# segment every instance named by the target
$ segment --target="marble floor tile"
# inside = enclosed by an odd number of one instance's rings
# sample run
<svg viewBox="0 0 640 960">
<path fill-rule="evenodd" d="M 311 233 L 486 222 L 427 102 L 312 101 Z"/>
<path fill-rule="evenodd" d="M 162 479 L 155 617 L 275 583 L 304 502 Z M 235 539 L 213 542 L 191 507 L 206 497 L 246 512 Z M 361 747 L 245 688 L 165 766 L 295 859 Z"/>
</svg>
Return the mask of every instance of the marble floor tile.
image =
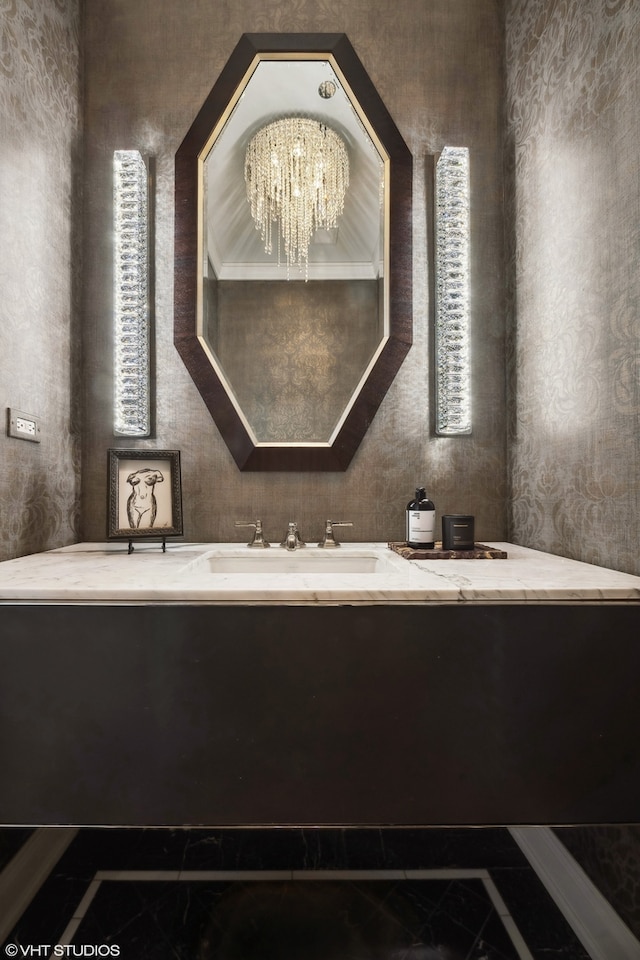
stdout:
<svg viewBox="0 0 640 960">
<path fill-rule="evenodd" d="M 0 830 L 0 870 L 2 870 L 24 844 L 33 831 L 28 828 L 6 828 Z"/>
<path fill-rule="evenodd" d="M 589 960 L 587 955 L 506 829 L 440 830 L 131 830 L 82 829 L 0 950 L 12 944 L 20 949 L 50 944 L 50 953 L 28 951 L 19 955 L 52 956 L 55 943 L 67 948 L 66 956 L 118 956 L 125 960 L 330 960 L 548 960 Z M 95 953 L 73 952 L 92 947 Z"/>
<path fill-rule="evenodd" d="M 85 944 L 118 944 L 120 955 L 140 958 L 175 957 L 227 960 L 278 960 L 366 958 L 459 960 L 521 960 L 479 880 L 462 881 L 367 881 L 280 882 L 264 881 L 224 883 L 184 881 L 180 883 L 160 881 L 104 881 L 79 926 L 74 929 L 74 942 Z"/>
</svg>

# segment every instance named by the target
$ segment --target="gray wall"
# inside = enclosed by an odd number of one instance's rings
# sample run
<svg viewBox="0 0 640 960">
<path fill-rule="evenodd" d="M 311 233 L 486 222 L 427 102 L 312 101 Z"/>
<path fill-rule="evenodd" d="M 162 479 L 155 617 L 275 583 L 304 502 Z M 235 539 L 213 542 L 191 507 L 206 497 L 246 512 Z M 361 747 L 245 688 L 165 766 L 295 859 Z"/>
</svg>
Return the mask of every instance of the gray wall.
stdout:
<svg viewBox="0 0 640 960">
<path fill-rule="evenodd" d="M 510 424 L 511 473 L 513 496 L 511 538 L 528 546 L 639 574 L 640 370 L 639 322 L 640 183 L 637 164 L 640 151 L 640 73 L 638 69 L 640 22 L 637 0 L 509 0 L 507 7 L 507 154 L 510 162 L 509 187 L 512 203 L 508 220 L 513 226 L 509 261 L 514 291 L 509 356 L 512 414 Z"/>
<path fill-rule="evenodd" d="M 79 5 L 77 0 L 41 0 L 37 3 L 18 0 L 0 9 L 2 52 L 0 59 L 0 376 L 0 560 L 67 544 L 76 540 L 79 505 L 79 428 L 78 385 L 79 332 L 76 298 L 80 259 L 77 238 L 80 210 L 78 166 L 80 119 L 79 96 Z M 8 406 L 42 418 L 42 442 L 37 444 L 6 437 L 5 417 Z"/>
<path fill-rule="evenodd" d="M 83 443 L 83 520 L 86 539 L 105 538 L 106 450 L 113 445 L 111 386 L 111 157 L 114 149 L 135 148 L 156 157 L 156 431 L 151 441 L 116 441 L 119 446 L 178 448 L 182 453 L 186 538 L 197 540 L 239 539 L 233 520 L 261 515 L 268 539 L 280 538 L 289 519 L 299 520 L 304 537 L 317 538 L 326 516 L 355 522 L 346 539 L 400 539 L 404 533 L 404 508 L 418 481 L 426 485 L 440 512 L 474 512 L 479 538 L 503 538 L 506 533 L 506 499 L 501 127 L 502 39 L 499 0 L 355 0 L 351 2 L 302 0 L 294 5 L 252 0 L 232 4 L 218 0 L 137 0 L 136 4 L 87 0 L 85 32 L 86 76 L 85 359 L 86 419 Z M 346 474 L 243 474 L 239 472 L 173 345 L 173 157 L 189 126 L 243 31 L 346 32 L 414 155 L 414 197 L 414 345 Z M 426 158 L 447 144 L 468 144 L 471 150 L 473 190 L 474 375 L 475 429 L 472 439 L 434 439 L 430 434 Z"/>
</svg>

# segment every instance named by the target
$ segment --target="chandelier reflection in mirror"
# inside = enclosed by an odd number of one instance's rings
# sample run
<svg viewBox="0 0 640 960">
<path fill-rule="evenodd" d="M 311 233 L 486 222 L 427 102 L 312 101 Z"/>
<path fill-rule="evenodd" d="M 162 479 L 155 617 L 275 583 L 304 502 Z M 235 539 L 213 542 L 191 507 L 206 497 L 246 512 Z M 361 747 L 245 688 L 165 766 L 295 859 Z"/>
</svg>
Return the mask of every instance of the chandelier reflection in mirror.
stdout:
<svg viewBox="0 0 640 960">
<path fill-rule="evenodd" d="M 469 149 L 462 147 L 444 147 L 436 166 L 435 205 L 436 304 L 435 349 L 436 433 L 446 436 L 471 434 L 469 279 Z"/>
<path fill-rule="evenodd" d="M 273 121 L 258 131 L 248 144 L 245 157 L 244 176 L 252 216 L 268 254 L 273 253 L 273 228 L 277 230 L 277 258 L 280 266 L 282 242 L 288 272 L 292 265 L 303 267 L 308 280 L 308 254 L 313 235 L 320 229 L 329 231 L 335 229 L 344 210 L 344 201 L 349 182 L 349 161 L 345 143 L 337 133 L 325 124 L 313 119 L 294 116 Z"/>
<path fill-rule="evenodd" d="M 115 151 L 113 165 L 114 257 L 114 435 L 147 437 L 150 432 L 149 334 L 148 205 L 148 170 L 139 151 Z"/>
</svg>

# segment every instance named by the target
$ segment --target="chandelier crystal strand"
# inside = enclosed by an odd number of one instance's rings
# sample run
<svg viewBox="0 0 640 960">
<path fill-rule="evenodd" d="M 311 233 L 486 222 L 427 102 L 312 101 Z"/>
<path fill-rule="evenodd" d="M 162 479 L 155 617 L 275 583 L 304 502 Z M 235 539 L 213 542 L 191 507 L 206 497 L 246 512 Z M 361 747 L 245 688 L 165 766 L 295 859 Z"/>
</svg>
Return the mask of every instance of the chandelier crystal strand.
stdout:
<svg viewBox="0 0 640 960">
<path fill-rule="evenodd" d="M 335 228 L 344 208 L 344 201 L 349 182 L 349 162 L 345 143 L 334 130 L 318 121 L 302 117 L 288 117 L 273 122 L 260 129 L 249 143 L 246 151 L 244 173 L 248 199 L 252 216 L 268 254 L 273 252 L 273 228 L 278 229 L 278 262 L 280 266 L 280 237 L 288 269 L 293 265 L 304 266 L 307 277 L 309 247 L 314 233 L 320 228 L 329 230 Z"/>
</svg>

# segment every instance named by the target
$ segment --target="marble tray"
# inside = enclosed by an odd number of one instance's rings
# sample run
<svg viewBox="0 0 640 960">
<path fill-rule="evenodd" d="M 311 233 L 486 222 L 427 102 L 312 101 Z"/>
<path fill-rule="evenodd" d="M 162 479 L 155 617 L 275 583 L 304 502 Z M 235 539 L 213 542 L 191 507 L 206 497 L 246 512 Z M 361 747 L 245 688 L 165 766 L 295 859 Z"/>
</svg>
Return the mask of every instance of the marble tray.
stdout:
<svg viewBox="0 0 640 960">
<path fill-rule="evenodd" d="M 508 555 L 505 551 L 475 542 L 473 550 L 443 550 L 441 542 L 436 542 L 434 549 L 415 549 L 408 546 L 406 542 L 388 542 L 389 548 L 406 559 L 414 559 L 418 560 L 433 559 L 507 559 Z"/>
</svg>

